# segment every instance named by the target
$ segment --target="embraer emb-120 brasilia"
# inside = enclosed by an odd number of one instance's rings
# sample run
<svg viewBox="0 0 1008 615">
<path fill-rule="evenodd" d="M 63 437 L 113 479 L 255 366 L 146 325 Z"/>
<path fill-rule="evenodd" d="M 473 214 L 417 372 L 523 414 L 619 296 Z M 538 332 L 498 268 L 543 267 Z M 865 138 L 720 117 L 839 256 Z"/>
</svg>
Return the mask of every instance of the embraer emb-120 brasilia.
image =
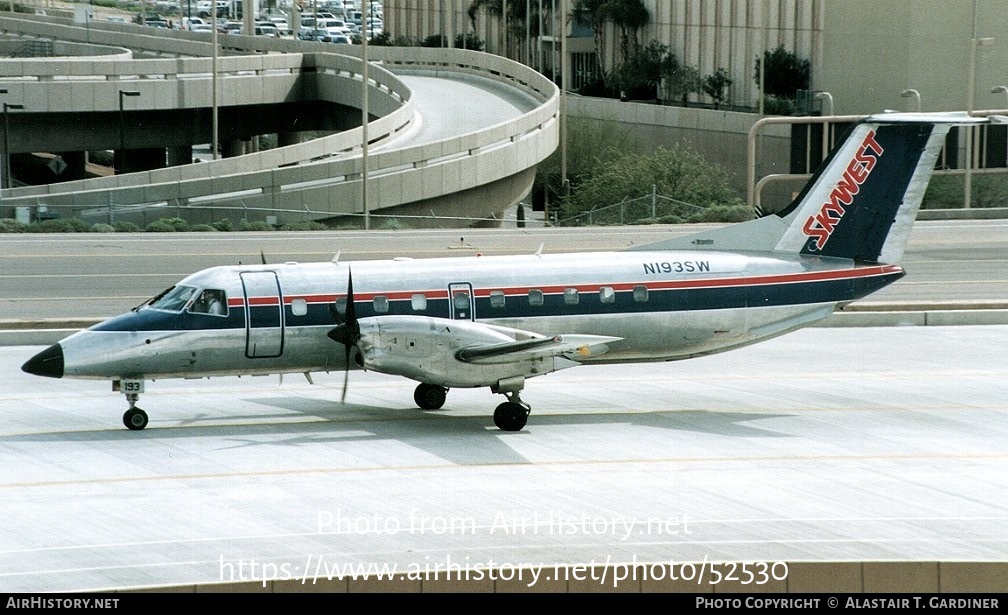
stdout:
<svg viewBox="0 0 1008 615">
<path fill-rule="evenodd" d="M 583 364 L 682 360 L 750 345 L 825 319 L 837 309 L 901 278 L 905 273 L 898 263 L 949 127 L 995 120 L 957 113 L 921 114 L 883 113 L 856 123 L 791 205 L 777 214 L 619 252 L 388 260 L 215 267 L 192 274 L 138 308 L 71 335 L 27 360 L 22 370 L 39 376 L 110 379 L 130 404 L 122 419 L 129 429 L 144 429 L 148 415 L 135 405 L 146 380 L 298 372 L 306 374 L 362 368 L 418 381 L 413 399 L 421 409 L 441 409 L 450 388 L 485 387 L 506 397 L 492 415 L 501 430 L 516 431 L 525 427 L 531 408 L 518 397 L 528 378 Z"/>
</svg>

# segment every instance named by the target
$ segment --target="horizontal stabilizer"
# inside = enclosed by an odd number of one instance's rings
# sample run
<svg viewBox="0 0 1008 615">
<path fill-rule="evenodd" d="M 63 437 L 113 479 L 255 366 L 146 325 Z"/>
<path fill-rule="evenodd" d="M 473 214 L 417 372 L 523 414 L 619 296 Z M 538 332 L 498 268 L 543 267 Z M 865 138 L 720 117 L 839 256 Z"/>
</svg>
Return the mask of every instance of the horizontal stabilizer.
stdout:
<svg viewBox="0 0 1008 615">
<path fill-rule="evenodd" d="M 540 337 L 518 341 L 472 346 L 458 350 L 455 357 L 461 361 L 471 363 L 505 363 L 547 357 L 563 356 L 575 361 L 580 359 L 605 353 L 608 349 L 607 343 L 620 340 L 616 337 L 572 334 L 547 337 Z"/>
</svg>

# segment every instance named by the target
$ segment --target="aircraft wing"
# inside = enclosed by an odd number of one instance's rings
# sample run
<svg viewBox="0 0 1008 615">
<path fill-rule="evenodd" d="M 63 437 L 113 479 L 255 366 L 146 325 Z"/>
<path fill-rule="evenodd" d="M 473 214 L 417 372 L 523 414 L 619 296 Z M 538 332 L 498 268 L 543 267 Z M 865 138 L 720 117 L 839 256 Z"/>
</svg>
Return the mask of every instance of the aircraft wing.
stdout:
<svg viewBox="0 0 1008 615">
<path fill-rule="evenodd" d="M 548 335 L 504 326 L 432 317 L 388 315 L 360 319 L 360 335 L 356 345 L 360 351 L 363 367 L 368 370 L 404 376 L 423 382 L 449 387 L 472 386 L 492 386 L 504 379 L 539 375 L 578 365 L 585 359 L 607 352 L 609 344 L 622 338 L 615 337 L 577 334 Z"/>
<path fill-rule="evenodd" d="M 469 363 L 508 363 L 518 361 L 561 356 L 574 361 L 605 353 L 608 349 L 607 343 L 617 341 L 622 338 L 602 336 L 573 334 L 575 335 L 557 335 L 510 342 L 474 345 L 458 350 L 455 355 L 458 360 Z"/>
</svg>

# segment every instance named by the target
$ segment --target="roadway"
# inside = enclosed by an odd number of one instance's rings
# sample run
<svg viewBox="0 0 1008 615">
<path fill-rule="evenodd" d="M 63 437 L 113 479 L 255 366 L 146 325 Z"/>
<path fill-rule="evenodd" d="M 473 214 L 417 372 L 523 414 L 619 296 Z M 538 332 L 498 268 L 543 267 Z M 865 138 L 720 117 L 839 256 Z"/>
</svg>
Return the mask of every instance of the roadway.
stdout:
<svg viewBox="0 0 1008 615">
<path fill-rule="evenodd" d="M 632 227 L 601 227 L 425 230 L 238 233 L 45 234 L 0 234 L 0 325 L 20 320 L 38 321 L 75 319 L 94 320 L 124 312 L 197 270 L 214 265 L 260 262 L 263 256 L 270 262 L 330 260 L 339 252 L 341 260 L 386 258 L 391 255 L 423 257 L 533 253 L 542 245 L 545 252 L 623 249 L 698 230 L 698 225 L 657 225 Z M 973 307 L 1008 308 L 1008 220 L 917 221 L 902 263 L 908 276 L 854 305 L 898 308 L 927 306 L 956 308 Z"/>
</svg>

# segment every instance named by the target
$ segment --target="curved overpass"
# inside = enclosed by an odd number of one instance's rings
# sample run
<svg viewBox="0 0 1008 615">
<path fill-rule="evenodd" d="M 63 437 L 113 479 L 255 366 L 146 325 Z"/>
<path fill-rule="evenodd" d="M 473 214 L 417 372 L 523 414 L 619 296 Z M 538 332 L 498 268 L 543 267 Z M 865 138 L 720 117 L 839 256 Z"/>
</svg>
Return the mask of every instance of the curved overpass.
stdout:
<svg viewBox="0 0 1008 615">
<path fill-rule="evenodd" d="M 42 185 L 7 188 L 1 191 L 4 217 L 20 206 L 104 219 L 142 214 L 152 219 L 175 214 L 193 221 L 275 217 L 276 223 L 361 216 L 365 210 L 362 186 L 366 169 L 367 211 L 374 216 L 416 216 L 446 218 L 491 220 L 530 191 L 537 164 L 553 152 L 558 144 L 559 92 L 555 84 L 528 67 L 495 55 L 465 50 L 368 46 L 368 157 L 364 165 L 361 117 L 364 66 L 361 47 L 236 35 L 219 35 L 219 53 L 214 58 L 211 34 L 157 30 L 139 26 L 92 22 L 85 29 L 66 20 L 2 17 L 0 29 L 12 42 L 52 41 L 54 57 L 5 58 L 0 64 L 0 100 L 10 108 L 6 115 L 11 153 L 97 148 L 96 133 L 109 149 L 142 150 L 177 139 L 192 144 L 210 142 L 210 110 L 216 105 L 233 137 L 221 142 L 222 150 L 233 154 L 242 122 L 241 110 L 257 106 L 273 121 L 280 105 L 322 103 L 356 113 L 356 127 L 297 142 L 296 129 L 279 122 L 277 132 L 288 145 L 199 163 L 174 166 Z M 151 121 L 175 118 L 160 130 L 123 131 L 124 116 L 137 117 L 141 105 Z M 74 121 L 81 113 L 95 120 Z"/>
</svg>

